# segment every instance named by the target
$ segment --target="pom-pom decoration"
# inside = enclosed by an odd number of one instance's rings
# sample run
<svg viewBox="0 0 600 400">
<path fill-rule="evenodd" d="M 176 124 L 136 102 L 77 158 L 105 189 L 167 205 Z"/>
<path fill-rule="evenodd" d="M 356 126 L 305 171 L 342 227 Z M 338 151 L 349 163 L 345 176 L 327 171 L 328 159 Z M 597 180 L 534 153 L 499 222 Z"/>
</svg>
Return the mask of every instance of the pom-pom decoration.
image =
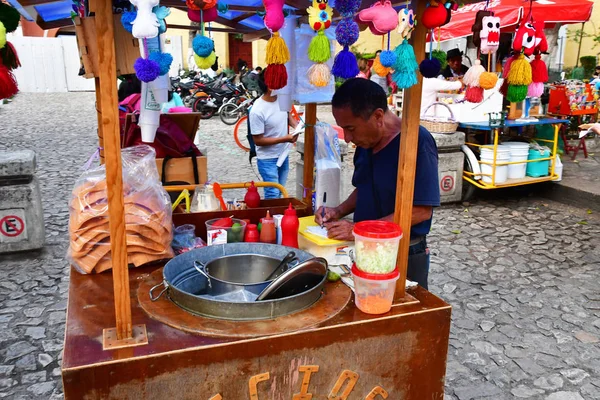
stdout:
<svg viewBox="0 0 600 400">
<path fill-rule="evenodd" d="M 290 59 L 290 53 L 288 48 L 284 40 L 277 31 L 275 32 L 269 40 L 267 44 L 266 53 L 266 62 L 268 65 L 275 64 L 283 64 L 287 63 Z"/>
<path fill-rule="evenodd" d="M 540 82 L 532 82 L 528 87 L 527 96 L 530 97 L 539 97 L 543 94 L 544 90 L 544 83 Z"/>
<path fill-rule="evenodd" d="M 377 55 L 374 60 L 373 62 L 372 69 L 378 76 L 383 77 L 387 76 L 391 71 L 391 68 L 383 66 L 381 62 L 380 55 Z"/>
<path fill-rule="evenodd" d="M 355 14 L 359 10 L 362 0 L 335 0 L 335 7 L 339 14 L 345 17 L 351 16 Z"/>
<path fill-rule="evenodd" d="M 532 70 L 531 65 L 527 62 L 522 54 L 513 61 L 510 66 L 510 70 L 507 77 L 509 85 L 528 86 L 532 81 Z"/>
<path fill-rule="evenodd" d="M 4 48 L 0 49 L 0 60 L 4 66 L 8 68 L 9 70 L 13 70 L 19 68 L 21 64 L 15 49 L 11 43 L 7 41 L 7 42 Z"/>
<path fill-rule="evenodd" d="M 446 8 L 441 2 L 436 5 L 431 5 L 425 9 L 422 16 L 420 20 L 423 25 L 428 29 L 434 29 L 442 26 L 446 24 L 450 21 L 451 13 L 451 9 Z"/>
<path fill-rule="evenodd" d="M 270 89 L 275 90 L 281 89 L 287 85 L 288 76 L 287 71 L 285 65 L 279 64 L 271 64 L 266 67 L 264 74 L 264 78 L 266 86 Z"/>
<path fill-rule="evenodd" d="M 199 11 L 201 8 L 202 7 L 198 6 L 194 0 L 186 0 L 186 3 L 188 10 L 192 10 Z"/>
<path fill-rule="evenodd" d="M 480 103 L 483 101 L 484 95 L 484 89 L 478 86 L 474 86 L 476 87 L 467 87 L 465 95 L 465 99 L 469 102 L 474 103 Z"/>
<path fill-rule="evenodd" d="M 357 18 L 358 22 L 362 23 L 367 25 L 373 34 L 378 35 L 384 35 L 397 28 L 399 21 L 398 15 L 392 6 L 390 0 L 376 1 L 371 7 L 362 10 L 358 13 Z"/>
<path fill-rule="evenodd" d="M 441 68 L 441 64 L 438 59 L 434 58 L 425 58 L 419 65 L 419 70 L 423 76 L 423 77 L 428 78 L 434 78 L 440 75 Z"/>
<path fill-rule="evenodd" d="M 446 52 L 443 51 L 438 49 L 436 49 L 432 51 L 432 57 L 436 59 L 440 62 L 440 69 L 442 70 L 446 68 L 447 64 L 447 56 Z"/>
<path fill-rule="evenodd" d="M 532 81 L 535 83 L 543 83 L 547 82 L 549 78 L 548 73 L 547 67 L 545 63 L 541 58 L 541 54 L 536 54 L 535 59 L 531 61 L 530 65 L 532 70 Z"/>
<path fill-rule="evenodd" d="M 197 66 L 201 69 L 207 69 L 211 67 L 216 61 L 216 54 L 214 51 L 207 57 L 201 57 L 196 54 L 194 54 L 194 59 Z"/>
<path fill-rule="evenodd" d="M 509 85 L 507 79 L 504 79 L 502 84 L 499 90 L 499 93 L 506 97 L 508 92 L 508 87 Z"/>
<path fill-rule="evenodd" d="M 187 14 L 189 19 L 193 22 L 200 23 L 202 19 L 201 16 L 200 10 L 196 10 L 190 9 L 188 7 L 188 11 Z"/>
<path fill-rule="evenodd" d="M 18 93 L 18 89 L 17 82 L 12 72 L 8 70 L 5 66 L 0 64 L 0 99 L 10 98 Z"/>
<path fill-rule="evenodd" d="M 0 49 L 4 48 L 5 46 L 7 41 L 6 36 L 6 29 L 2 22 L 0 22 Z"/>
<path fill-rule="evenodd" d="M 157 52 L 153 52 L 149 54 L 148 59 L 155 62 L 159 65 L 160 70 L 159 75 L 162 76 L 168 73 L 170 69 L 171 65 L 173 61 L 173 57 L 170 53 Z"/>
<path fill-rule="evenodd" d="M 20 13 L 16 9 L 9 5 L 4 3 L 0 2 L 0 21 L 4 26 L 7 33 L 13 32 L 17 29 L 20 19 Z"/>
<path fill-rule="evenodd" d="M 333 75 L 340 78 L 344 79 L 348 79 L 356 77 L 360 72 L 357 61 L 356 56 L 348 49 L 347 45 L 343 50 L 338 53 L 335 58 L 332 70 Z"/>
<path fill-rule="evenodd" d="M 272 33 L 277 32 L 283 27 L 285 21 L 285 17 L 283 12 L 284 0 L 263 0 L 265 11 L 264 23 L 266 28 Z"/>
<path fill-rule="evenodd" d="M 327 64 L 322 63 L 313 64 L 309 69 L 307 73 L 308 79 L 311 84 L 317 87 L 324 87 L 328 85 L 331 79 L 331 72 Z"/>
<path fill-rule="evenodd" d="M 381 52 L 379 56 L 380 58 L 380 62 L 383 67 L 390 68 L 395 64 L 396 60 L 396 55 L 393 51 L 387 50 Z"/>
<path fill-rule="evenodd" d="M 218 17 L 218 8 L 216 7 L 212 7 L 210 8 L 204 9 L 203 14 L 203 18 L 205 23 L 214 22 Z"/>
<path fill-rule="evenodd" d="M 479 86 L 479 82 L 481 74 L 485 72 L 485 68 L 481 64 L 481 60 L 477 59 L 472 67 L 469 68 L 465 74 L 463 79 L 463 83 L 468 86 L 474 87 Z"/>
<path fill-rule="evenodd" d="M 529 16 L 526 21 L 519 26 L 515 34 L 515 38 L 513 42 L 513 50 L 518 53 L 522 52 L 527 56 L 531 56 L 536 52 L 545 53 L 548 49 L 548 44 L 544 32 L 544 22 L 533 22 Z"/>
<path fill-rule="evenodd" d="M 134 66 L 134 70 L 136 71 L 136 75 L 140 81 L 148 83 L 154 81 L 160 74 L 160 67 L 158 63 L 149 59 L 145 59 L 140 57 L 135 61 Z"/>
<path fill-rule="evenodd" d="M 507 90 L 506 98 L 509 102 L 513 103 L 520 102 L 526 99 L 528 91 L 528 85 L 510 85 L 509 83 Z"/>
<path fill-rule="evenodd" d="M 336 39 L 341 46 L 350 46 L 358 41 L 359 35 L 359 27 L 357 23 L 351 18 L 345 18 L 340 21 L 337 26 L 335 30 L 336 35 Z"/>
<path fill-rule="evenodd" d="M 406 89 L 416 84 L 417 80 L 416 71 L 419 66 L 417 62 L 413 47 L 408 42 L 405 38 L 402 43 L 393 50 L 396 54 L 396 62 L 393 67 L 394 71 L 392 77 L 399 89 Z"/>
<path fill-rule="evenodd" d="M 480 87 L 481 87 L 486 90 L 493 89 L 496 85 L 498 81 L 498 77 L 495 73 L 487 72 L 483 72 L 480 77 L 479 82 Z"/>
<path fill-rule="evenodd" d="M 121 16 L 121 22 L 125 30 L 129 32 L 130 33 L 132 33 L 133 27 L 132 22 L 136 19 L 137 15 L 137 11 L 125 11 Z"/>
<path fill-rule="evenodd" d="M 157 15 L 152 11 L 154 7 L 158 6 L 160 0 L 130 0 L 130 3 L 137 7 L 137 14 L 135 19 L 132 23 L 133 26 L 132 31 L 133 36 L 139 39 L 150 38 L 156 37 L 159 33 L 159 28 L 160 24 Z"/>
<path fill-rule="evenodd" d="M 214 45 L 213 40 L 205 36 L 200 35 L 196 35 L 192 42 L 192 46 L 194 53 L 200 57 L 208 57 L 214 50 Z"/>
<path fill-rule="evenodd" d="M 324 31 L 319 31 L 317 35 L 311 40 L 308 51 L 308 58 L 312 61 L 316 63 L 323 63 L 328 61 L 331 57 L 331 52 L 330 43 L 328 39 L 325 35 Z"/>
</svg>

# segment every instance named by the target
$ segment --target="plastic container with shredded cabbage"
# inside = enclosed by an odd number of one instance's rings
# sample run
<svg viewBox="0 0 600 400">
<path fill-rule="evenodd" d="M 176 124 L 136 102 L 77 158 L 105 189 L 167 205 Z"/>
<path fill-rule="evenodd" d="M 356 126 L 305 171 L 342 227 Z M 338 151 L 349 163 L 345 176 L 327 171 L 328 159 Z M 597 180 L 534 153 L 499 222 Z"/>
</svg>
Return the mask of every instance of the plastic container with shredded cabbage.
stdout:
<svg viewBox="0 0 600 400">
<path fill-rule="evenodd" d="M 383 221 L 365 221 L 355 224 L 353 233 L 356 241 L 355 249 L 356 267 L 360 270 L 372 274 L 387 274 L 396 269 L 396 264 L 399 242 L 402 237 L 402 230 L 398 225 L 391 222 Z"/>
</svg>

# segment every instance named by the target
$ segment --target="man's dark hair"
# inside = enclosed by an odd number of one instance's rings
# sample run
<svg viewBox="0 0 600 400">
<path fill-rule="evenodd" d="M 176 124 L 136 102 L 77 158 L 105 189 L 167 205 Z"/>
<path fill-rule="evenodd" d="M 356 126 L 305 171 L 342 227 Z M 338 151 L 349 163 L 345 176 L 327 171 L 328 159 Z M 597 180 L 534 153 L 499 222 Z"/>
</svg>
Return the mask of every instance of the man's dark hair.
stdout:
<svg viewBox="0 0 600 400">
<path fill-rule="evenodd" d="M 258 72 L 260 72 L 264 69 L 262 67 L 258 66 L 254 69 Z"/>
<path fill-rule="evenodd" d="M 354 115 L 367 119 L 370 117 L 375 110 L 380 109 L 387 112 L 387 97 L 381 86 L 374 82 L 363 78 L 353 78 L 346 81 L 338 88 L 333 97 L 332 104 L 332 108 L 342 108 L 349 107 Z"/>
<path fill-rule="evenodd" d="M 137 93 L 141 93 L 141 82 L 135 74 L 129 74 L 123 76 L 124 80 L 120 84 L 118 90 L 118 101 L 120 102 L 131 95 Z"/>
<path fill-rule="evenodd" d="M 258 78 L 257 82 L 260 90 L 262 93 L 266 93 L 268 89 L 267 85 L 266 85 L 264 76 L 267 68 L 269 68 L 267 67 L 263 69 L 262 69 L 260 73 L 258 74 Z"/>
</svg>

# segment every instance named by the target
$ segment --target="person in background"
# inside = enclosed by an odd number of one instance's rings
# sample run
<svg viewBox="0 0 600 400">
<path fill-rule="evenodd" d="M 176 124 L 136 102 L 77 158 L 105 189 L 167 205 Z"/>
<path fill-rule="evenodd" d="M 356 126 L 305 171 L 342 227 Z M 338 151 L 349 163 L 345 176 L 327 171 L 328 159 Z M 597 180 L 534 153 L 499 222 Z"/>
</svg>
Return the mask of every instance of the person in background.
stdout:
<svg viewBox="0 0 600 400">
<path fill-rule="evenodd" d="M 592 80 L 600 79 L 600 65 L 599 65 L 595 67 L 595 72 L 593 74 Z"/>
<path fill-rule="evenodd" d="M 448 64 L 444 70 L 442 70 L 442 74 L 444 78 L 456 80 L 458 78 L 464 76 L 468 69 L 468 67 L 462 63 L 463 59 L 463 52 L 456 48 L 447 52 L 447 60 Z"/>
<path fill-rule="evenodd" d="M 288 134 L 288 126 L 295 128 L 297 123 L 288 113 L 280 109 L 277 96 L 272 94 L 272 90 L 267 87 L 264 80 L 264 74 L 268 67 L 260 72 L 258 82 L 261 90 L 264 94 L 256 100 L 250 110 L 249 117 L 250 132 L 256 146 L 257 164 L 260 175 L 265 182 L 274 182 L 282 185 L 286 184 L 289 171 L 289 157 L 279 168 L 277 164 L 278 159 L 285 149 L 287 143 L 295 143 L 298 136 Z M 280 198 L 281 194 L 277 188 L 264 188 L 264 199 Z"/>
<path fill-rule="evenodd" d="M 356 76 L 359 78 L 369 79 L 369 68 L 368 61 L 362 58 L 358 60 L 359 74 Z"/>
<path fill-rule="evenodd" d="M 451 81 L 447 81 L 438 77 L 435 78 L 423 78 L 421 106 L 421 116 L 423 116 L 429 106 L 437 101 L 437 93 L 443 91 L 453 91 L 460 90 L 463 86 L 462 80 Z M 426 54 L 426 58 L 428 58 L 430 54 Z M 430 110 L 429 114 L 433 115 Z"/>
<path fill-rule="evenodd" d="M 346 142 L 353 142 L 357 147 L 354 159 L 354 172 L 351 184 L 356 187 L 348 199 L 335 208 L 321 207 L 315 214 L 316 224 L 324 223 L 330 238 L 348 241 L 354 240 L 353 233 L 354 223 L 369 220 L 383 220 L 392 221 L 396 202 L 397 176 L 399 159 L 401 119 L 388 109 L 386 95 L 380 86 L 369 80 L 354 78 L 346 81 L 336 91 L 332 100 L 332 111 L 338 125 L 343 128 Z M 407 278 L 428 289 L 429 253 L 426 238 L 432 225 L 433 208 L 440 206 L 440 190 L 438 178 L 438 152 L 434 137 L 424 128 L 420 126 L 418 134 L 418 146 L 416 158 L 416 173 L 415 178 Z M 353 213 L 353 222 L 342 219 Z"/>
<path fill-rule="evenodd" d="M 378 84 L 383 89 L 387 96 L 389 93 L 389 84 L 391 80 L 391 74 L 387 74 L 386 76 L 380 76 L 372 69 L 371 68 L 370 75 L 370 80 Z M 382 51 L 378 50 L 375 54 L 375 58 L 379 57 Z"/>
<path fill-rule="evenodd" d="M 141 82 L 134 73 L 122 76 L 123 80 L 119 85 L 118 92 L 118 99 L 119 103 L 124 101 L 125 99 L 134 94 L 141 94 Z"/>
</svg>

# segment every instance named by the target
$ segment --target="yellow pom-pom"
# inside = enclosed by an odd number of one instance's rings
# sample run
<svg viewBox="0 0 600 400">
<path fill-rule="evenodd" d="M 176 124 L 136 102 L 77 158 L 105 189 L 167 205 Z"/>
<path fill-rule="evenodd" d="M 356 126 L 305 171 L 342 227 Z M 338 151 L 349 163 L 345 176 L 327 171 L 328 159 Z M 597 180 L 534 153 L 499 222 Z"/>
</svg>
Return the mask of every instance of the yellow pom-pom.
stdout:
<svg viewBox="0 0 600 400">
<path fill-rule="evenodd" d="M 525 59 L 524 55 L 522 53 L 517 59 L 512 62 L 509 73 L 507 78 L 509 85 L 514 85 L 527 86 L 532 83 L 532 69 L 530 64 Z"/>
<path fill-rule="evenodd" d="M 207 57 L 200 57 L 196 54 L 194 54 L 194 59 L 197 66 L 201 69 L 207 69 L 211 67 L 216 61 L 216 54 L 214 51 Z"/>
<path fill-rule="evenodd" d="M 310 83 L 317 87 L 325 87 L 330 83 L 331 79 L 331 72 L 329 66 L 326 64 L 319 63 L 311 66 L 308 71 L 307 74 Z"/>
<path fill-rule="evenodd" d="M 2 47 L 3 49 L 6 44 L 6 29 L 3 23 L 0 20 L 0 50 Z"/>
<path fill-rule="evenodd" d="M 391 71 L 391 68 L 383 66 L 381 63 L 379 55 L 377 55 L 373 63 L 373 67 L 372 68 L 375 73 L 379 76 L 384 77 L 388 75 Z"/>
<path fill-rule="evenodd" d="M 480 77 L 479 80 L 479 84 L 482 88 L 487 90 L 492 89 L 496 86 L 498 80 L 498 76 L 494 73 L 488 72 L 483 72 Z"/>
<path fill-rule="evenodd" d="M 277 31 L 275 32 L 269 40 L 267 44 L 266 51 L 266 64 L 283 64 L 287 63 L 290 59 L 290 55 L 289 50 L 284 40 Z"/>
</svg>

